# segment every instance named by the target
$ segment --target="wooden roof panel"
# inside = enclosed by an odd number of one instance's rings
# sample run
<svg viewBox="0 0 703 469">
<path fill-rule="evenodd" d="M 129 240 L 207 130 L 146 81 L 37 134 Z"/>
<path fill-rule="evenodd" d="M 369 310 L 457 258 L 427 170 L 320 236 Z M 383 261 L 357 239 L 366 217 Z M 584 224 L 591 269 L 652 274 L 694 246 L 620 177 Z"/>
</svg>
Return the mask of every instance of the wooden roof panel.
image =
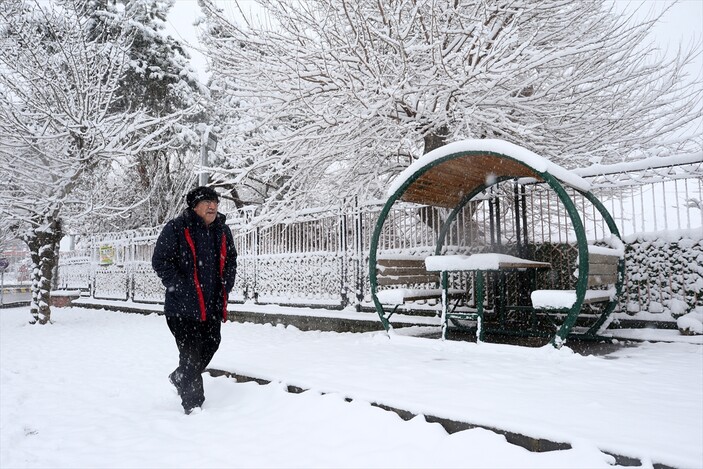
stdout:
<svg viewBox="0 0 703 469">
<path fill-rule="evenodd" d="M 541 180 L 538 173 L 533 170 L 514 160 L 492 154 L 477 155 L 473 154 L 455 158 L 439 163 L 428 170 L 412 183 L 402 195 L 401 200 L 411 202 L 449 208 L 453 208 L 458 205 L 464 195 L 472 192 L 482 185 L 486 184 L 490 185 L 492 178 L 512 177 L 516 178 L 527 177 L 534 177 Z"/>
</svg>

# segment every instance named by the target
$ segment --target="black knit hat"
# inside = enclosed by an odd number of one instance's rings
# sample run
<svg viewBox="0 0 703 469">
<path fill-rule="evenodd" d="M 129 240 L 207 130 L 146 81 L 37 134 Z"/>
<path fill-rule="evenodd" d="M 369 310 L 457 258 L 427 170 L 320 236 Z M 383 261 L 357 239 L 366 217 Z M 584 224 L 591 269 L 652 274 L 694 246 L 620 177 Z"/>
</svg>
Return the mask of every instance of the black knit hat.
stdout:
<svg viewBox="0 0 703 469">
<path fill-rule="evenodd" d="M 189 192 L 186 197 L 186 201 L 189 208 L 194 209 L 199 202 L 204 200 L 209 201 L 214 201 L 219 202 L 219 197 L 216 191 L 210 187 L 203 186 L 199 186 Z"/>
</svg>

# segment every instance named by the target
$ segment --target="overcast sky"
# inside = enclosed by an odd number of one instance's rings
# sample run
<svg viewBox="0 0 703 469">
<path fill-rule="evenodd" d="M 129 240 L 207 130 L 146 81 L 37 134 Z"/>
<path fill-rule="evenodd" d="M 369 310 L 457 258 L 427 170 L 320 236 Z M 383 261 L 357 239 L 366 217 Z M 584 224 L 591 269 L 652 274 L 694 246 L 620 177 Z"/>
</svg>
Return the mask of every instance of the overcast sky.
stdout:
<svg viewBox="0 0 703 469">
<path fill-rule="evenodd" d="M 703 0 L 680 0 L 666 14 L 663 20 L 653 31 L 653 36 L 662 48 L 674 53 L 680 43 L 687 47 L 694 42 L 703 45 Z M 168 32 L 175 37 L 184 41 L 191 46 L 189 50 L 192 56 L 192 63 L 201 76 L 201 80 L 206 81 L 207 75 L 206 61 L 202 53 L 198 50 L 199 45 L 196 30 L 193 24 L 195 19 L 202 16 L 196 0 L 176 0 L 167 25 Z M 637 16 L 645 17 L 649 14 L 659 12 L 674 2 L 670 0 L 614 0 L 618 10 L 636 12 Z M 257 3 L 253 0 L 239 0 L 239 4 L 244 11 L 257 11 Z M 228 15 L 234 15 L 236 10 L 235 2 L 221 0 L 217 2 L 222 5 Z M 703 57 L 699 56 L 694 68 L 699 74 L 703 73 Z"/>
</svg>

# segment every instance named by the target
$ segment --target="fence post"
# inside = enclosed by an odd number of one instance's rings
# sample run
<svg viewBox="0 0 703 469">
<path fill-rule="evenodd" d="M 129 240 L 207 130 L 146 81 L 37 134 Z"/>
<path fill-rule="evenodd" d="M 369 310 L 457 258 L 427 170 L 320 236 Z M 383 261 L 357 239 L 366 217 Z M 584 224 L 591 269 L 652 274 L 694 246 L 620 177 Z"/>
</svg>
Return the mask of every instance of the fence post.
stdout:
<svg viewBox="0 0 703 469">
<path fill-rule="evenodd" d="M 127 270 L 128 288 L 128 300 L 134 302 L 135 292 L 135 267 L 135 248 L 134 238 L 130 238 L 128 244 L 129 258 L 126 263 Z"/>
<path fill-rule="evenodd" d="M 254 258 L 252 264 L 252 297 L 255 303 L 258 303 L 258 281 L 259 259 L 259 248 L 260 232 L 260 228 L 257 224 L 253 233 L 254 238 L 253 241 L 253 247 L 252 251 Z"/>
<path fill-rule="evenodd" d="M 89 281 L 90 297 L 93 298 L 95 297 L 95 291 L 96 285 L 95 285 L 97 273 L 97 258 L 96 236 L 92 235 L 90 239 L 90 262 L 89 266 L 90 270 L 89 277 Z"/>
<path fill-rule="evenodd" d="M 340 283 L 340 304 L 342 308 L 344 308 L 349 305 L 349 299 L 348 268 L 349 270 L 348 253 L 347 224 L 347 211 L 343 204 L 338 211 L 337 220 L 337 225 L 339 240 L 337 244 L 337 254 L 339 258 L 338 269 L 339 267 Z"/>
<path fill-rule="evenodd" d="M 364 271 L 364 249 L 363 245 L 364 233 L 363 218 L 362 211 L 356 198 L 353 212 L 354 222 L 354 250 L 353 254 L 354 270 L 354 280 L 356 296 L 356 311 L 360 312 L 365 294 L 364 287 L 365 287 L 363 269 Z"/>
</svg>

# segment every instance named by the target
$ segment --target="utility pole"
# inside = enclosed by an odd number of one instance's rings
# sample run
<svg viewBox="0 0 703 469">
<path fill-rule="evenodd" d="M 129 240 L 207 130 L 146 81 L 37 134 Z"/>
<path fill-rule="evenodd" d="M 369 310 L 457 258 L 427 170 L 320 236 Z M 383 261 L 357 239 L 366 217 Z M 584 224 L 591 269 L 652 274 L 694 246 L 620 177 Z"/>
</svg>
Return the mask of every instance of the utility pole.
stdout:
<svg viewBox="0 0 703 469">
<path fill-rule="evenodd" d="M 208 184 L 209 180 L 209 173 L 205 169 L 209 166 L 208 157 L 208 151 L 215 151 L 217 146 L 218 140 L 217 136 L 211 130 L 211 126 L 206 126 L 202 137 L 201 150 L 200 154 L 201 158 L 200 162 L 201 166 L 201 171 L 199 175 L 199 185 L 204 186 Z"/>
<path fill-rule="evenodd" d="M 4 304 L 3 303 L 4 291 L 4 273 L 7 268 L 9 265 L 9 260 L 6 258 L 0 258 L 0 305 Z"/>
</svg>

